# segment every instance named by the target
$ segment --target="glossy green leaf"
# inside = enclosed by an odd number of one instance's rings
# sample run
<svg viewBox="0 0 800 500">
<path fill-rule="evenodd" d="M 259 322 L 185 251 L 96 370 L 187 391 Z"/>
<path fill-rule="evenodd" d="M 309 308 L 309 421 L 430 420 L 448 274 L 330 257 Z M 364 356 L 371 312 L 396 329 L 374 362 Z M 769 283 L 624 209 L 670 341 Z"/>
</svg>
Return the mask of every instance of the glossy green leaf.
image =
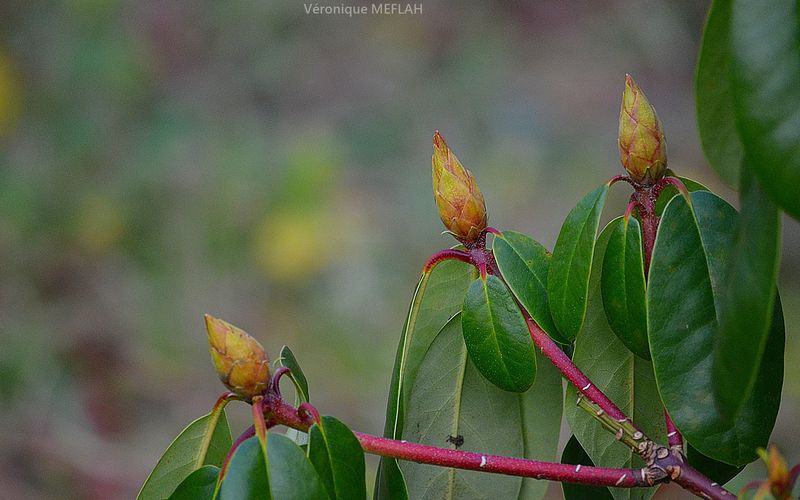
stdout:
<svg viewBox="0 0 800 500">
<path fill-rule="evenodd" d="M 800 197 L 797 192 L 800 181 L 800 21 L 800 7 L 796 0 L 734 0 L 732 4 L 730 38 L 732 62 L 731 69 L 735 110 L 739 132 L 748 161 L 748 166 L 756 175 L 766 193 L 782 208 L 796 218 L 800 218 Z"/>
<path fill-rule="evenodd" d="M 501 237 L 493 238 L 493 253 L 499 268 L 504 279 L 515 296 L 536 322 L 549 336 L 558 342 L 563 343 L 568 343 L 559 333 L 551 316 L 547 292 L 547 278 L 551 257 L 550 253 L 540 244 L 526 235 L 512 231 L 504 231 Z"/>
<path fill-rule="evenodd" d="M 228 465 L 228 469 L 220 486 L 218 497 L 221 500 L 254 500 L 258 499 L 303 500 L 327 500 L 329 497 L 316 471 L 301 448 L 288 437 L 270 432 L 267 436 L 267 448 L 269 477 L 267 477 L 267 468 L 261 446 L 257 438 L 253 437 L 243 442 L 236 450 Z"/>
<path fill-rule="evenodd" d="M 614 333 L 608 323 L 603 307 L 601 290 L 602 260 L 599 256 L 604 255 L 614 227 L 610 224 L 604 228 L 597 240 L 595 251 L 598 255 L 594 262 L 590 280 L 589 297 L 585 323 L 576 340 L 573 362 L 590 378 L 595 386 L 602 391 L 646 433 L 657 442 L 666 442 L 666 433 L 662 408 L 655 382 L 651 363 L 630 352 Z M 595 418 L 576 406 L 578 394 L 575 388 L 569 384 L 565 401 L 565 415 L 573 433 L 595 464 L 607 467 L 640 467 L 644 464 L 630 449 L 616 440 Z M 610 488 L 612 495 L 617 499 L 647 499 L 653 495 L 657 488 L 638 488 L 634 489 Z"/>
<path fill-rule="evenodd" d="M 723 200 L 709 192 L 701 191 L 692 194 L 692 207 L 681 197 L 675 197 L 669 204 L 661 221 L 654 248 L 648 284 L 648 334 L 659 391 L 672 419 L 688 441 L 704 455 L 734 465 L 743 465 L 755 459 L 755 449 L 766 445 L 777 415 L 783 376 L 784 331 L 780 303 L 776 301 L 772 325 L 753 390 L 733 419 L 722 414 L 714 395 L 713 351 L 718 330 L 718 299 L 722 297 L 726 268 L 731 259 L 737 215 L 734 209 Z"/>
<path fill-rule="evenodd" d="M 273 499 L 278 500 L 326 500 L 330 498 L 320 477 L 302 449 L 290 439 L 282 435 L 270 432 L 267 437 L 269 465 L 269 480 Z"/>
<path fill-rule="evenodd" d="M 208 465 L 200 468 L 191 473 L 176 489 L 168 500 L 211 500 L 214 495 L 216 485 L 220 470 L 218 466 Z"/>
<path fill-rule="evenodd" d="M 618 217 L 609 224 L 610 236 L 603 260 L 601 285 L 603 304 L 608 322 L 614 332 L 630 351 L 645 359 L 650 359 L 650 355 L 647 334 L 646 290 L 641 229 L 638 221 L 634 218 Z"/>
<path fill-rule="evenodd" d="M 403 432 L 405 412 L 408 398 L 420 364 L 433 340 L 444 325 L 461 310 L 465 293 L 477 273 L 472 266 L 456 261 L 445 261 L 437 265 L 430 274 L 422 276 L 416 288 L 399 343 L 396 355 L 388 398 L 384 436 L 399 439 Z M 404 479 L 395 459 L 382 457 L 376 479 L 374 498 L 379 499 L 403 500 L 407 498 Z"/>
<path fill-rule="evenodd" d="M 217 496 L 220 500 L 272 500 L 269 480 L 267 476 L 265 459 L 261 446 L 257 438 L 253 437 L 246 440 L 239 445 L 231 458 L 219 488 Z"/>
<path fill-rule="evenodd" d="M 562 482 L 561 485 L 565 500 L 583 500 L 587 499 L 600 500 L 610 500 L 614 498 L 606 487 L 599 487 Z M 561 463 L 566 464 L 589 466 L 595 466 L 591 459 L 582 447 L 576 437 L 572 436 L 562 452 Z"/>
<path fill-rule="evenodd" d="M 671 185 L 667 185 L 661 192 L 656 202 L 656 211 L 657 215 L 661 216 L 665 207 L 672 198 L 680 194 L 676 188 Z M 689 192 L 702 191 L 710 191 L 707 187 L 700 183 L 691 179 L 683 177 L 678 177 L 683 183 Z M 672 172 L 668 170 L 668 174 L 674 176 Z"/>
<path fill-rule="evenodd" d="M 744 156 L 735 120 L 732 84 L 729 77 L 731 64 L 730 31 L 731 0 L 714 0 L 711 5 L 706 22 L 696 71 L 695 86 L 697 121 L 702 146 L 708 161 L 721 178 L 730 186 L 737 188 L 740 175 L 740 166 Z"/>
<path fill-rule="evenodd" d="M 704 455 L 689 444 L 686 455 L 689 463 L 702 474 L 721 485 L 725 484 L 738 474 L 745 466 L 737 467 L 715 460 Z"/>
<path fill-rule="evenodd" d="M 604 184 L 588 194 L 571 211 L 563 224 L 555 246 L 548 274 L 547 287 L 552 317 L 562 336 L 573 341 L 582 327 L 586 310 L 589 277 L 594 251 L 595 238 L 600 221 L 600 217 L 608 192 L 608 185 Z"/>
<path fill-rule="evenodd" d="M 288 346 L 283 346 L 281 350 L 277 361 L 279 366 L 291 369 L 289 376 L 295 386 L 297 397 L 297 401 L 301 403 L 310 401 L 308 386 L 307 380 L 294 354 Z"/>
<path fill-rule="evenodd" d="M 509 289 L 501 279 L 495 276 L 490 275 L 483 279 L 479 278 L 474 281 L 467 292 L 464 302 L 461 319 L 464 339 L 470 358 L 482 375 L 499 388 L 513 392 L 526 392 L 534 382 L 536 374 L 536 359 L 534 347 L 526 322 Z"/>
<path fill-rule="evenodd" d="M 714 387 L 721 413 L 731 416 L 735 415 L 747 399 L 756 380 L 761 363 L 761 358 L 770 330 L 775 298 L 780 256 L 780 215 L 776 206 L 763 192 L 747 168 L 742 181 L 740 196 L 742 211 L 737 220 L 736 231 L 730 251 L 725 280 L 719 299 L 719 329 L 714 356 Z"/>
<path fill-rule="evenodd" d="M 358 440 L 349 428 L 334 417 L 324 416 L 319 424 L 313 425 L 309 431 L 308 456 L 318 473 L 331 499 L 347 500 L 352 499 L 366 498 L 365 471 L 364 453 Z"/>
<path fill-rule="evenodd" d="M 460 317 L 456 317 L 443 328 L 431 346 L 420 367 L 409 402 L 407 417 L 402 439 L 429 445 L 551 461 L 555 459 L 560 422 L 561 380 L 554 368 L 544 366 L 530 391 L 520 394 L 504 391 L 489 383 L 477 370 L 468 355 L 462 337 Z M 400 465 L 407 481 L 409 498 L 473 499 L 487 497 L 533 499 L 542 498 L 547 485 L 540 481 L 526 480 L 524 485 L 521 478 L 445 468 L 402 461 Z"/>
<path fill-rule="evenodd" d="M 221 409 L 197 419 L 188 425 L 175 439 L 168 447 L 147 479 L 137 497 L 142 500 L 154 499 L 161 500 L 170 496 L 181 482 L 193 472 L 205 465 L 211 465 L 220 466 L 231 444 L 231 437 L 225 411 Z"/>
</svg>

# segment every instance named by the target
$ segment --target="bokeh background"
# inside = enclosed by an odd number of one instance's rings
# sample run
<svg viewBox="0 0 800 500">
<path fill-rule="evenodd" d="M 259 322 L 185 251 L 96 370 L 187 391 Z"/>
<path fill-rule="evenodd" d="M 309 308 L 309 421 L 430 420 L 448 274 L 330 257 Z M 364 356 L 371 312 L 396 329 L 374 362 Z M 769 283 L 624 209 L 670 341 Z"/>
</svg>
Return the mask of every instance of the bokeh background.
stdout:
<svg viewBox="0 0 800 500">
<path fill-rule="evenodd" d="M 694 66 L 707 4 L 693 1 L 423 1 L 422 15 L 313 16 L 297 1 L 164 2 L 157 0 L 76 0 L 68 2 L 5 0 L 0 3 L 0 490 L 5 498 L 132 498 L 167 444 L 187 422 L 207 411 L 221 389 L 207 355 L 201 314 L 207 311 L 247 329 L 273 353 L 289 343 L 306 371 L 316 405 L 362 431 L 381 433 L 391 367 L 405 312 L 425 257 L 452 242 L 442 235 L 430 188 L 431 134 L 437 128 L 478 179 L 488 202 L 492 225 L 524 231 L 551 248 L 566 212 L 588 191 L 620 170 L 615 140 L 619 102 L 626 71 L 633 74 L 657 108 L 666 127 L 671 168 L 715 188 L 732 202 L 736 199 L 707 166 L 698 144 L 692 90 Z M 789 342 L 783 404 L 774 437 L 792 461 L 800 461 L 800 372 L 800 224 L 786 218 L 781 279 Z M 607 214 L 620 213 L 628 196 L 623 185 L 613 190 Z M 246 424 L 246 409 L 230 411 L 235 432 Z"/>
</svg>

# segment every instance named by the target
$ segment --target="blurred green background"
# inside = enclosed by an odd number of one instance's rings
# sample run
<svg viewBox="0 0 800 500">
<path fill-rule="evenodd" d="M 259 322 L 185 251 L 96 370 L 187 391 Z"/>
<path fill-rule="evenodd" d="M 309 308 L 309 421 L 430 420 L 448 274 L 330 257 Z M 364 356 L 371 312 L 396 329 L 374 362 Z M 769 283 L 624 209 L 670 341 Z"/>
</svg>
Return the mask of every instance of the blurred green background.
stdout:
<svg viewBox="0 0 800 500">
<path fill-rule="evenodd" d="M 441 231 L 430 188 L 431 133 L 438 128 L 481 184 L 494 226 L 524 231 L 551 248 L 566 212 L 588 191 L 621 170 L 616 147 L 617 116 L 625 72 L 632 73 L 659 111 L 666 128 L 671 168 L 711 186 L 732 202 L 737 200 L 708 167 L 698 146 L 692 90 L 695 59 L 707 4 L 693 1 L 446 2 L 423 0 L 422 15 L 307 16 L 301 1 L 170 2 L 78 0 L 67 2 L 4 0 L 0 6 L 0 489 L 7 498 L 131 498 L 170 440 L 189 421 L 208 410 L 221 390 L 206 352 L 202 315 L 206 311 L 247 329 L 274 355 L 284 343 L 291 345 L 305 369 L 315 405 L 360 430 L 380 434 L 394 350 L 421 265 L 429 254 L 452 243 Z M 783 404 L 774 438 L 792 461 L 800 461 L 800 372 L 800 224 L 786 218 L 781 279 L 789 342 Z M 623 185 L 613 190 L 606 217 L 623 210 L 627 195 Z M 241 407 L 230 412 L 235 432 L 245 425 L 248 411 Z"/>
</svg>

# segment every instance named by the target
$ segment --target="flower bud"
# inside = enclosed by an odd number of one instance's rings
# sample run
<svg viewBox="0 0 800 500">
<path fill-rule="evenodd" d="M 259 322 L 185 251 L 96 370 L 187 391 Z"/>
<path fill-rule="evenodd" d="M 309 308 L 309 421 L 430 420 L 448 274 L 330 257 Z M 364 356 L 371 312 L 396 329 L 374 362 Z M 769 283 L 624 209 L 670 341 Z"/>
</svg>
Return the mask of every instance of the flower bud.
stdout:
<svg viewBox="0 0 800 500">
<path fill-rule="evenodd" d="M 769 446 L 769 450 L 759 449 L 758 453 L 767 466 L 769 483 L 771 492 L 775 498 L 788 498 L 791 493 L 791 488 L 789 471 L 787 463 L 774 444 Z"/>
<path fill-rule="evenodd" d="M 242 330 L 224 321 L 206 314 L 205 319 L 211 357 L 216 371 L 221 380 L 231 391 L 249 400 L 253 397 L 264 393 L 269 380 L 269 363 L 267 355 L 260 343 Z"/>
<path fill-rule="evenodd" d="M 623 93 L 620 114 L 618 143 L 621 161 L 624 167 L 634 181 L 646 184 L 651 184 L 664 176 L 667 167 L 666 144 L 663 127 L 654 109 L 644 94 L 630 75 L 626 75 L 625 89 Z"/>
<path fill-rule="evenodd" d="M 437 130 L 433 137 L 434 151 L 432 158 L 433 190 L 440 217 L 446 228 L 458 239 L 463 242 L 468 243 L 477 239 L 487 226 L 487 217 L 484 199 L 471 172 L 464 168 Z"/>
</svg>

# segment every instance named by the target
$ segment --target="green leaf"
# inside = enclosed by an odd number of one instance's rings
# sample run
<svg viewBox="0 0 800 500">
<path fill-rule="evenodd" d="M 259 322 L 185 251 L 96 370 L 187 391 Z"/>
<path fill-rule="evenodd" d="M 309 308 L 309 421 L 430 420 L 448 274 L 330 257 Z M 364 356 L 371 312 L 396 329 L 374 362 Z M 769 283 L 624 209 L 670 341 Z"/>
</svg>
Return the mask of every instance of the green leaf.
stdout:
<svg viewBox="0 0 800 500">
<path fill-rule="evenodd" d="M 277 500 L 326 500 L 330 498 L 320 477 L 302 449 L 290 439 L 282 435 L 270 432 L 267 437 L 269 465 L 269 479 L 273 498 Z"/>
<path fill-rule="evenodd" d="M 735 122 L 733 89 L 729 78 L 731 65 L 730 30 L 731 0 L 716 0 L 712 2 L 705 25 L 695 79 L 695 91 L 698 128 L 703 149 L 710 164 L 723 180 L 735 189 L 738 187 L 741 163 L 744 157 L 742 145 Z"/>
<path fill-rule="evenodd" d="M 728 416 L 735 415 L 747 399 L 756 381 L 773 314 L 780 257 L 780 214 L 773 202 L 763 193 L 756 179 L 745 169 L 741 184 L 740 198 L 742 210 L 737 220 L 737 228 L 729 254 L 729 261 L 721 296 L 719 300 L 719 330 L 714 356 L 714 386 L 721 411 Z"/>
<path fill-rule="evenodd" d="M 479 278 L 474 281 L 467 292 L 461 316 L 464 340 L 471 359 L 481 374 L 498 387 L 511 392 L 526 392 L 534 382 L 536 373 L 536 359 L 534 345 L 524 318 L 507 286 L 500 278 L 490 275 L 483 279 Z"/>
<path fill-rule="evenodd" d="M 288 346 L 283 346 L 277 361 L 278 366 L 289 368 L 291 370 L 289 376 L 295 388 L 295 406 L 311 401 L 310 399 L 307 380 L 294 354 Z M 291 428 L 286 431 L 286 436 L 293 440 L 299 445 L 306 444 L 308 440 L 307 433 Z"/>
<path fill-rule="evenodd" d="M 284 345 L 281 350 L 278 360 L 279 366 L 291 369 L 289 376 L 295 386 L 298 403 L 310 402 L 310 399 L 307 380 L 295 356 L 289 347 Z"/>
<path fill-rule="evenodd" d="M 220 500 L 267 500 L 271 498 L 283 500 L 302 500 L 313 499 L 325 500 L 329 498 L 325 489 L 316 471 L 301 448 L 288 437 L 270 432 L 267 436 L 267 450 L 269 469 L 269 478 L 261 445 L 256 437 L 249 438 L 236 449 L 229 463 L 227 472 L 220 486 L 219 495 Z"/>
<path fill-rule="evenodd" d="M 665 187 L 660 193 L 656 203 L 656 214 L 660 216 L 662 215 L 665 207 L 672 198 L 680 194 L 676 188 L 670 184 Z M 709 189 L 702 184 L 689 178 L 682 177 L 678 177 L 683 183 L 689 192 L 702 191 L 709 191 Z M 672 172 L 668 170 L 668 175 L 675 176 Z"/>
<path fill-rule="evenodd" d="M 630 352 L 614 333 L 608 323 L 603 307 L 601 290 L 602 260 L 599 256 L 604 255 L 614 227 L 613 223 L 604 228 L 597 240 L 595 251 L 598 255 L 593 264 L 589 288 L 589 297 L 585 323 L 576 340 L 573 361 L 592 381 L 595 386 L 602 391 L 649 436 L 658 442 L 666 442 L 666 432 L 662 408 L 654 378 L 652 363 Z M 613 434 L 604 429 L 595 418 L 576 406 L 578 394 L 575 388 L 569 384 L 565 401 L 565 415 L 573 433 L 594 463 L 606 467 L 640 467 L 644 465 L 637 455 L 633 454 L 629 448 L 616 440 Z M 652 496 L 658 488 L 638 488 L 634 489 L 610 488 L 612 495 L 617 499 L 646 499 Z"/>
<path fill-rule="evenodd" d="M 176 489 L 168 500 L 211 500 L 214 495 L 216 484 L 220 471 L 219 467 L 208 465 L 200 468 L 191 473 Z"/>
<path fill-rule="evenodd" d="M 392 377 L 388 401 L 384 437 L 399 439 L 402 434 L 408 398 L 421 362 L 437 334 L 450 319 L 461 311 L 464 296 L 476 273 L 473 267 L 461 262 L 453 261 L 446 261 L 438 264 L 430 274 L 424 274 L 417 285 L 398 346 Z M 376 499 L 406 499 L 405 482 L 395 459 L 382 457 L 377 475 L 374 495 Z"/>
<path fill-rule="evenodd" d="M 565 500 L 582 500 L 586 499 L 603 500 L 612 500 L 613 498 L 607 487 L 599 487 L 562 482 L 561 484 Z M 589 466 L 596 466 L 586 452 L 581 446 L 574 434 L 570 439 L 562 452 L 561 463 L 566 464 Z"/>
<path fill-rule="evenodd" d="M 595 238 L 600 221 L 600 217 L 608 192 L 608 185 L 604 184 L 588 194 L 574 207 L 567 217 L 562 227 L 553 251 L 553 255 L 548 274 L 547 286 L 552 316 L 556 326 L 563 336 L 573 341 L 582 327 L 586 310 L 589 277 L 594 251 Z"/>
<path fill-rule="evenodd" d="M 730 260 L 738 214 L 723 200 L 710 192 L 700 191 L 692 194 L 692 207 L 681 197 L 675 197 L 667 206 L 657 234 L 648 281 L 648 329 L 651 352 L 660 394 L 671 417 L 688 442 L 706 456 L 734 465 L 743 465 L 756 458 L 755 449 L 766 445 L 777 415 L 783 376 L 784 331 L 780 303 L 776 299 L 772 325 L 753 390 L 733 419 L 722 413 L 714 396 L 713 352 L 718 330 L 718 299 L 722 297 L 726 268 Z"/>
<path fill-rule="evenodd" d="M 554 368 L 543 368 L 531 390 L 522 394 L 508 392 L 497 388 L 480 375 L 468 355 L 462 338 L 460 317 L 455 317 L 439 333 L 422 362 L 411 395 L 402 439 L 435 446 L 551 461 L 555 459 L 560 420 L 558 406 L 561 400 L 561 380 Z M 439 467 L 402 461 L 400 465 L 407 481 L 409 498 L 473 499 L 490 497 L 534 499 L 542 497 L 546 484 L 532 480 L 533 487 L 523 486 L 521 478 Z"/>
<path fill-rule="evenodd" d="M 650 355 L 647 334 L 646 290 L 641 229 L 638 221 L 634 218 L 617 217 L 609 225 L 611 233 L 603 260 L 601 287 L 604 308 L 608 322 L 614 332 L 630 351 L 645 359 L 650 359 Z"/>
<path fill-rule="evenodd" d="M 366 498 L 365 471 L 364 453 L 358 440 L 347 426 L 332 416 L 323 416 L 319 424 L 313 425 L 309 431 L 309 437 L 308 456 L 320 476 L 331 499 L 347 500 L 351 499 Z"/>
<path fill-rule="evenodd" d="M 143 485 L 137 497 L 141 500 L 155 499 L 160 500 L 169 497 L 182 482 L 194 471 L 205 465 L 211 465 L 220 466 L 231 445 L 231 435 L 224 409 L 221 408 L 191 422 L 175 439 L 168 447 Z"/>
<path fill-rule="evenodd" d="M 737 475 L 744 467 L 738 467 L 723 463 L 708 457 L 704 455 L 692 446 L 688 444 L 687 455 L 687 459 L 690 465 L 702 474 L 721 485 L 723 485 Z"/>
<path fill-rule="evenodd" d="M 501 273 L 503 277 L 515 296 L 536 322 L 551 338 L 563 344 L 568 343 L 559 333 L 552 318 L 547 293 L 547 278 L 551 257 L 548 251 L 540 244 L 526 235 L 512 231 L 504 231 L 501 236 L 493 239 L 493 253 Z"/>
<path fill-rule="evenodd" d="M 257 438 L 253 437 L 246 440 L 239 445 L 228 463 L 227 469 L 220 485 L 217 497 L 221 500 L 271 500 L 270 485 L 266 470 L 266 465 L 260 444 Z"/>
<path fill-rule="evenodd" d="M 767 194 L 782 208 L 795 218 L 800 218 L 800 198 L 797 194 L 797 188 L 800 184 L 800 24 L 798 20 L 800 9 L 796 0 L 734 0 L 732 4 L 730 35 L 732 61 L 731 70 L 735 110 L 739 132 L 749 164 Z"/>
</svg>

